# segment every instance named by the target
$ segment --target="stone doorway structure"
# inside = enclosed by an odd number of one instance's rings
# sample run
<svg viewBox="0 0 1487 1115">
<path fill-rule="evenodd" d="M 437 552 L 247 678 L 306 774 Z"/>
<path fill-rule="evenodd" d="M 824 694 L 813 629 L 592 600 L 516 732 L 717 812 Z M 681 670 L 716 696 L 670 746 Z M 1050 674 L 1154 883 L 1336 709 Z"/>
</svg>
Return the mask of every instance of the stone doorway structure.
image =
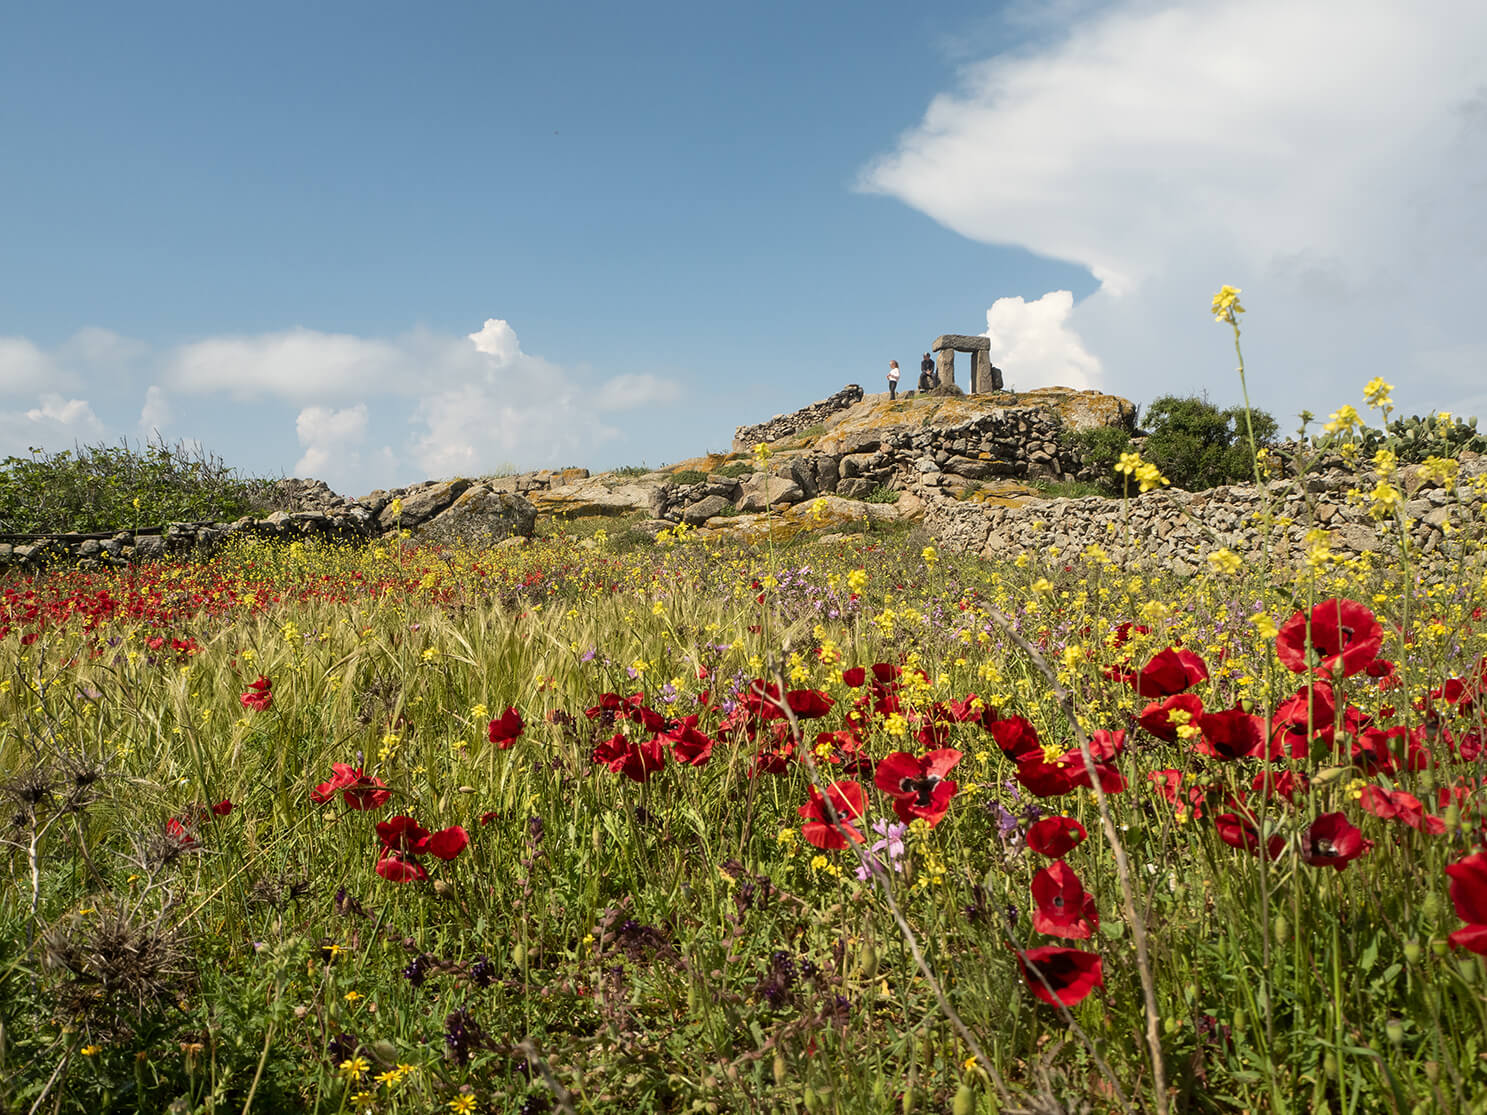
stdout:
<svg viewBox="0 0 1487 1115">
<path fill-rule="evenodd" d="M 990 339 L 984 336 L 949 334 L 937 337 L 933 343 L 931 351 L 937 354 L 937 373 L 941 384 L 955 384 L 954 360 L 956 352 L 966 352 L 971 354 L 970 382 L 966 393 L 982 393 L 1002 390 L 1002 372 L 990 363 Z"/>
</svg>

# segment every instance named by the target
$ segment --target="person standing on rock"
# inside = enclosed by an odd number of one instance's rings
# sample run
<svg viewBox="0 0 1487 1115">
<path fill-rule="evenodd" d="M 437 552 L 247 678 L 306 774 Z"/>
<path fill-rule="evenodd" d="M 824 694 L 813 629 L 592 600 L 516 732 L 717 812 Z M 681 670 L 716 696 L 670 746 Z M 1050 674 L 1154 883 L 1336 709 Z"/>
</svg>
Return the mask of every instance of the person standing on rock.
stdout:
<svg viewBox="0 0 1487 1115">
<path fill-rule="evenodd" d="M 887 375 L 888 384 L 890 399 L 892 401 L 896 399 L 896 392 L 900 376 L 900 371 L 899 366 L 896 360 L 890 360 L 889 369 Z"/>
</svg>

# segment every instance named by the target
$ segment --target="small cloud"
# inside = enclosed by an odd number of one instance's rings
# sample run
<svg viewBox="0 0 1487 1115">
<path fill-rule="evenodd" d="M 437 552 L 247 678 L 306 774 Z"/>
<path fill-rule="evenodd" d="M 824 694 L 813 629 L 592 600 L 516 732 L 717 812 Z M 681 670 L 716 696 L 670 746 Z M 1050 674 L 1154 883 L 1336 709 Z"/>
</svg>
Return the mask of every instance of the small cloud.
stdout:
<svg viewBox="0 0 1487 1115">
<path fill-rule="evenodd" d="M 492 318 L 486 320 L 481 330 L 467 336 L 478 351 L 495 358 L 498 365 L 504 365 L 513 361 L 521 351 L 515 331 L 505 320 Z"/>
<path fill-rule="evenodd" d="M 646 373 L 628 373 L 613 377 L 601 385 L 594 399 L 594 408 L 603 411 L 623 411 L 651 405 L 668 404 L 674 402 L 680 397 L 681 389 L 677 382 Z"/>
<path fill-rule="evenodd" d="M 65 398 L 59 394 L 49 393 L 40 397 L 38 406 L 22 411 L 0 412 L 0 442 L 8 452 L 19 454 L 34 446 L 56 451 L 59 447 L 99 440 L 106 432 L 87 400 Z"/>
<path fill-rule="evenodd" d="M 364 403 L 338 410 L 319 406 L 302 408 L 296 420 L 296 436 L 305 450 L 294 467 L 295 475 L 326 480 L 333 488 L 357 475 L 360 460 L 357 448 L 364 439 L 368 424 L 368 408 Z"/>
<path fill-rule="evenodd" d="M 1094 387 L 1101 373 L 1101 362 L 1086 349 L 1079 335 L 1068 326 L 1073 308 L 1073 294 L 1067 290 L 1049 292 L 1029 304 L 1021 296 L 998 299 L 987 312 L 987 335 L 992 342 L 992 362 L 1002 369 L 1009 380 L 1024 388 L 1038 386 Z"/>
<path fill-rule="evenodd" d="M 171 423 L 172 413 L 165 391 L 157 385 L 151 384 L 147 390 L 138 423 L 138 427 L 141 437 L 148 441 L 152 439 Z"/>
<path fill-rule="evenodd" d="M 224 393 L 243 400 L 269 396 L 297 400 L 338 398 L 380 388 L 388 389 L 417 376 L 404 351 L 390 342 L 298 328 L 288 331 L 249 337 L 218 337 L 181 346 L 168 367 L 172 386 L 189 393 Z"/>
<path fill-rule="evenodd" d="M 61 386 L 64 378 L 61 369 L 54 359 L 24 337 L 0 337 L 0 394 L 29 394 L 50 387 Z"/>
</svg>

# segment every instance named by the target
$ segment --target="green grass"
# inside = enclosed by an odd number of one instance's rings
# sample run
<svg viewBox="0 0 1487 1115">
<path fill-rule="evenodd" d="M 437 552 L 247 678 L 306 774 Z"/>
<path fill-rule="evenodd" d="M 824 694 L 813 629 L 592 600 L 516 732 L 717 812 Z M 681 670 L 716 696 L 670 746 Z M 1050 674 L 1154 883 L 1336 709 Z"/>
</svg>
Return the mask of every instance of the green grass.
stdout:
<svg viewBox="0 0 1487 1115">
<path fill-rule="evenodd" d="M 1487 1090 L 1483 961 L 1446 943 L 1459 926 L 1444 869 L 1481 840 L 1483 759 L 1451 755 L 1441 741 L 1484 731 L 1480 712 L 1441 707 L 1431 746 L 1440 766 L 1373 774 L 1320 741 L 1271 767 L 1311 778 L 1293 803 L 1254 794 L 1258 759 L 1225 762 L 1136 726 L 1147 700 L 1111 676 L 1178 645 L 1206 658 L 1210 677 L 1192 687 L 1208 709 L 1274 710 L 1299 684 L 1248 618 L 1262 610 L 1277 621 L 1334 593 L 1373 603 L 1397 684 L 1359 673 L 1336 686 L 1358 715 L 1424 732 L 1415 701 L 1471 669 L 1487 643 L 1487 588 L 1474 576 L 1426 593 L 1403 558 L 1282 574 L 1248 553 L 1233 576 L 1206 571 L 1183 583 L 1091 557 L 992 563 L 935 555 L 922 530 L 896 523 L 840 547 L 638 543 L 627 520 L 578 521 L 516 553 L 249 544 L 204 563 L 8 580 L 0 643 L 0 783 L 6 801 L 0 939 L 0 1109 L 244 1110 L 399 1112 L 447 1110 L 465 1086 L 483 1112 L 552 1106 L 555 1083 L 580 1111 L 976 1109 L 1089 1104 L 1098 1112 L 1152 1102 L 1132 908 L 1147 934 L 1163 1064 L 1181 1112 L 1469 1110 Z M 837 703 L 802 733 L 845 730 L 854 700 L 841 668 L 878 662 L 904 666 L 900 717 L 867 708 L 862 747 L 872 759 L 948 746 L 961 752 L 944 820 L 904 833 L 904 871 L 886 878 L 926 967 L 919 967 L 882 884 L 858 880 L 855 853 L 811 847 L 801 827 L 812 779 L 859 781 L 871 825 L 896 821 L 890 798 L 826 744 L 815 774 L 798 759 L 750 776 L 783 720 L 725 730 L 723 708 L 750 678 L 780 674 L 788 688 L 819 688 Z M 1005 717 L 1025 716 L 1055 758 L 1074 746 L 1071 724 L 1053 698 L 1054 679 L 1069 689 L 1082 726 L 1127 731 L 1120 790 L 1105 797 L 1135 888 L 1128 908 L 1113 844 L 1089 790 L 1038 799 L 981 725 L 948 721 L 923 743 L 912 734 L 970 693 Z M 1032 923 L 1032 881 L 1049 862 L 1024 848 L 1032 806 L 1078 819 L 1090 836 L 1067 856 L 1100 920 L 1089 939 L 1060 941 Z M 651 730 L 600 715 L 602 693 L 639 694 L 664 716 L 693 715 L 716 744 L 704 767 L 677 762 L 636 783 L 592 759 L 613 734 L 644 744 Z M 1064 1014 L 1034 998 L 1013 951 L 1057 943 L 1099 955 L 1105 985 Z M 396 884 L 377 875 L 377 822 L 409 815 L 430 832 L 463 825 L 472 843 L 450 862 L 423 854 L 429 880 Z M 1313 817 L 1341 811 L 1374 845 L 1344 872 L 1307 866 L 1299 848 Z M 370 813 L 310 798 L 341 762 L 384 781 L 392 797 Z M 1359 807 L 1364 785 L 1414 792 L 1447 830 L 1434 836 Z M 1282 849 L 1270 864 L 1225 842 L 1216 823 L 1242 796 Z M 1152 787 L 1157 772 L 1174 771 L 1203 814 L 1178 813 Z M 512 705 L 527 725 L 509 749 L 489 743 L 486 726 Z M 272 707 L 254 711 L 239 700 L 259 674 L 272 680 Z M 1049 663 L 1049 674 L 996 624 L 999 615 Z M 1451 783 L 1465 788 L 1453 812 L 1435 794 Z M 1120 644 L 1117 624 L 1149 627 Z M 942 1010 L 931 975 L 966 1030 Z"/>
</svg>

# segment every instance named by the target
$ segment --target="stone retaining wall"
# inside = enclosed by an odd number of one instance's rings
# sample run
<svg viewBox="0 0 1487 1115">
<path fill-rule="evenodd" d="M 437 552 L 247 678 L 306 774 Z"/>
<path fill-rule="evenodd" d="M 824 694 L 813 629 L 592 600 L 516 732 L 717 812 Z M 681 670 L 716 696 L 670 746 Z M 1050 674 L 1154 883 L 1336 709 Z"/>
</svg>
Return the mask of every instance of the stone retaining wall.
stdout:
<svg viewBox="0 0 1487 1115">
<path fill-rule="evenodd" d="M 1335 471 L 1295 481 L 1274 481 L 1263 487 L 1237 484 L 1199 492 L 1156 490 L 1124 501 L 1099 498 L 1034 500 L 1012 507 L 992 506 L 939 498 L 925 500 L 924 524 L 946 551 L 1002 558 L 1045 551 L 1053 545 L 1067 558 L 1096 543 L 1115 560 L 1136 567 L 1162 567 L 1184 576 L 1199 570 L 1211 552 L 1226 547 L 1247 560 L 1265 551 L 1279 565 L 1295 567 L 1304 560 L 1308 546 L 1304 537 L 1314 527 L 1327 531 L 1333 552 L 1344 556 L 1395 549 L 1398 531 L 1392 521 L 1382 530 L 1366 508 L 1348 499 L 1349 489 L 1371 491 L 1379 476 Z M 1484 495 L 1466 481 L 1487 471 L 1487 458 L 1463 459 L 1456 491 L 1422 483 L 1418 468 L 1403 469 L 1400 479 L 1408 498 L 1403 507 L 1413 551 L 1426 566 L 1438 565 L 1446 533 L 1482 523 Z M 1262 529 L 1260 519 L 1268 508 L 1276 522 L 1267 535 Z"/>
<path fill-rule="evenodd" d="M 850 384 L 832 396 L 787 415 L 777 415 L 765 422 L 750 426 L 737 426 L 732 447 L 733 452 L 749 451 L 757 444 L 779 440 L 822 422 L 827 418 L 860 402 L 864 396 L 860 385 Z"/>
<path fill-rule="evenodd" d="M 355 543 L 408 532 L 413 540 L 439 543 L 468 542 L 479 545 L 498 544 L 511 537 L 530 538 L 535 524 L 536 508 L 514 490 L 524 477 L 507 477 L 489 481 L 433 481 L 385 492 L 379 491 L 356 500 L 338 496 L 321 481 L 295 479 L 280 482 L 280 500 L 296 510 L 279 510 L 260 519 L 245 517 L 233 522 L 179 522 L 113 533 L 49 535 L 0 541 L 0 567 L 74 563 L 87 570 L 217 549 L 233 537 L 251 536 L 288 540 L 315 538 Z M 547 487 L 555 474 L 526 474 L 532 486 Z"/>
</svg>

